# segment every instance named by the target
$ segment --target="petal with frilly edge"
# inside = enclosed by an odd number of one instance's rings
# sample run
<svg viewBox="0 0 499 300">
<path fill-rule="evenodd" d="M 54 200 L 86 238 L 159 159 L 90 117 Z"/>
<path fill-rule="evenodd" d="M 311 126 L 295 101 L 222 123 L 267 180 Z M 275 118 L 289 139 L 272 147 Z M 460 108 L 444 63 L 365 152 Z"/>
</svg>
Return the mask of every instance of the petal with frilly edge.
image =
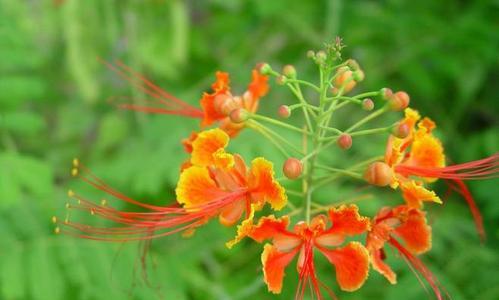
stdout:
<svg viewBox="0 0 499 300">
<path fill-rule="evenodd" d="M 397 276 L 396 275 L 391 268 L 391 267 L 386 264 L 383 259 L 382 249 L 378 249 L 370 252 L 370 259 L 373 269 L 380 273 L 382 275 L 392 284 L 396 284 L 397 280 Z"/>
<path fill-rule="evenodd" d="M 269 291 L 277 294 L 281 292 L 282 288 L 282 284 L 285 273 L 285 269 L 288 264 L 292 261 L 296 254 L 299 250 L 299 248 L 293 250 L 288 252 L 281 252 L 277 250 L 277 248 L 269 244 L 264 245 L 264 250 L 261 257 L 262 265 L 263 265 L 264 281 L 267 285 Z"/>
<path fill-rule="evenodd" d="M 330 210 L 328 214 L 331 222 L 332 222 L 332 227 L 325 232 L 329 233 L 333 233 L 348 236 L 356 235 L 361 234 L 366 231 L 370 229 L 370 222 L 369 218 L 361 216 L 359 213 L 357 205 L 343 205 L 338 208 L 334 208 Z"/>
<path fill-rule="evenodd" d="M 177 199 L 178 203 L 183 204 L 186 208 L 190 208 L 205 204 L 218 198 L 223 197 L 226 193 L 218 188 L 216 184 L 211 177 L 207 169 L 203 167 L 195 166 L 191 166 L 182 172 L 179 179 L 176 190 Z"/>
<path fill-rule="evenodd" d="M 200 101 L 201 106 L 204 113 L 204 117 L 202 121 L 202 126 L 208 126 L 215 122 L 227 117 L 217 110 L 215 106 L 215 100 L 217 96 L 231 93 L 230 92 L 229 81 L 229 77 L 228 73 L 224 72 L 216 72 L 216 82 L 212 84 L 213 93 L 204 93 Z"/>
<path fill-rule="evenodd" d="M 267 160 L 261 157 L 253 160 L 251 165 L 250 172 L 248 179 L 248 184 L 251 195 L 257 201 L 268 202 L 274 210 L 280 210 L 287 204 L 287 197 L 284 189 L 274 177 L 273 164 Z"/>
<path fill-rule="evenodd" d="M 199 166 L 214 166 L 212 165 L 228 166 L 234 163 L 234 160 L 232 156 L 224 151 L 229 142 L 229 136 L 223 131 L 219 129 L 211 129 L 199 133 L 192 143 L 191 164 Z"/>
<path fill-rule="evenodd" d="M 431 240 L 431 227 L 427 223 L 426 217 L 426 213 L 418 209 L 411 209 L 408 213 L 407 219 L 400 226 L 395 229 L 395 233 L 402 238 L 405 243 L 406 248 L 411 252 L 415 254 L 421 254 L 430 250 L 432 245 Z"/>
<path fill-rule="evenodd" d="M 369 263 L 369 255 L 367 250 L 363 245 L 358 242 L 351 242 L 341 248 L 337 248 L 333 250 L 329 250 L 324 248 L 319 248 L 320 252 L 325 255 L 329 262 L 334 265 L 336 272 L 336 279 L 341 289 L 345 291 L 354 291 L 360 288 L 368 277 Z"/>
<path fill-rule="evenodd" d="M 400 187 L 402 191 L 403 197 L 409 207 L 414 208 L 420 208 L 423 202 L 433 202 L 441 204 L 442 202 L 438 196 L 434 192 L 427 189 L 421 184 L 420 184 L 415 181 L 411 180 L 401 183 Z"/>
</svg>

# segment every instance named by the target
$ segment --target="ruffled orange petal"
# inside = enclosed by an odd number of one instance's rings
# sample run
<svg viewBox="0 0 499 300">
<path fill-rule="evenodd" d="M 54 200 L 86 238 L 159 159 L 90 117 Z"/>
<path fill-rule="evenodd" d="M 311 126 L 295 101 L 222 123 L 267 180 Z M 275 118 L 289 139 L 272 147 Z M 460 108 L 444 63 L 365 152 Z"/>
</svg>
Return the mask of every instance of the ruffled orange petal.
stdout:
<svg viewBox="0 0 499 300">
<path fill-rule="evenodd" d="M 403 197 L 409 207 L 414 208 L 420 208 L 423 202 L 433 202 L 441 204 L 442 202 L 438 196 L 432 191 L 428 190 L 421 184 L 418 184 L 415 180 L 411 180 L 401 183 L 400 187 L 402 191 Z"/>
<path fill-rule="evenodd" d="M 411 134 L 414 129 L 416 125 L 416 124 L 420 119 L 421 117 L 418 111 L 410 108 L 406 108 L 404 111 L 405 116 L 403 120 L 400 123 L 406 124 L 411 131 Z"/>
<path fill-rule="evenodd" d="M 407 219 L 398 227 L 395 229 L 395 233 L 402 238 L 405 243 L 406 248 L 411 252 L 415 254 L 420 254 L 429 251 L 431 248 L 431 227 L 427 224 L 426 217 L 426 213 L 418 209 L 411 209 L 408 213 Z"/>
<path fill-rule="evenodd" d="M 226 133 L 219 129 L 211 129 L 199 133 L 196 139 L 192 143 L 191 164 L 199 166 L 229 166 L 234 163 L 232 155 L 229 154 L 224 151 L 229 142 L 229 137 Z"/>
<path fill-rule="evenodd" d="M 280 235 L 297 236 L 287 231 L 287 228 L 289 224 L 289 216 L 284 216 L 280 218 L 277 218 L 273 215 L 264 217 L 260 218 L 258 224 L 254 225 L 252 229 L 247 235 L 259 243 L 267 239 L 271 239 Z"/>
<path fill-rule="evenodd" d="M 353 291 L 360 288 L 368 277 L 369 261 L 369 255 L 367 249 L 361 244 L 357 242 L 350 242 L 344 247 L 331 250 L 323 248 L 319 248 L 320 252 L 325 255 L 329 262 L 333 264 L 336 270 L 336 279 L 341 289 L 345 291 Z"/>
<path fill-rule="evenodd" d="M 383 258 L 382 249 L 378 249 L 370 252 L 371 263 L 374 270 L 375 270 L 381 274 L 392 284 L 396 284 L 397 280 L 396 274 L 393 271 L 390 266 L 389 266 L 384 262 Z"/>
<path fill-rule="evenodd" d="M 215 182 L 211 177 L 207 169 L 203 167 L 193 166 L 186 169 L 181 173 L 176 189 L 177 201 L 182 204 L 187 208 L 195 207 L 207 203 L 225 195 L 226 193 L 218 188 Z"/>
<path fill-rule="evenodd" d="M 325 234 L 335 234 L 343 236 L 349 236 L 361 234 L 366 231 L 370 229 L 370 222 L 369 218 L 361 216 L 358 211 L 358 205 L 343 205 L 338 208 L 334 208 L 329 210 L 329 217 L 332 224 L 332 227 L 325 232 Z"/>
<path fill-rule="evenodd" d="M 275 180 L 274 175 L 273 167 L 272 163 L 262 158 L 257 158 L 252 161 L 250 172 L 248 179 L 248 184 L 252 198 L 260 202 L 268 202 L 274 210 L 280 210 L 287 204 L 287 197 L 284 188 Z"/>
<path fill-rule="evenodd" d="M 416 134 L 414 140 L 412 144 L 408 161 L 404 164 L 415 166 L 422 167 L 436 168 L 445 166 L 445 159 L 444 150 L 442 144 L 438 138 L 427 132 L 425 128 L 420 128 Z"/>
<path fill-rule="evenodd" d="M 399 163 L 403 159 L 404 155 L 403 149 L 402 148 L 404 144 L 404 140 L 397 138 L 394 136 L 390 135 L 387 143 L 384 160 L 385 160 L 385 163 L 392 167 Z"/>
<path fill-rule="evenodd" d="M 268 76 L 262 74 L 256 70 L 252 70 L 252 80 L 248 87 L 248 90 L 251 94 L 254 99 L 257 99 L 266 95 L 269 89 L 268 80 Z"/>
<path fill-rule="evenodd" d="M 194 131 L 189 135 L 189 137 L 181 140 L 183 147 L 184 145 L 184 150 L 188 153 L 192 153 L 192 149 L 193 151 L 192 145 L 193 141 L 197 138 L 198 134 L 198 133 Z"/>
<path fill-rule="evenodd" d="M 298 251 L 300 249 L 298 248 L 288 252 L 281 252 L 276 248 L 269 244 L 264 245 L 264 250 L 261 257 L 263 268 L 264 277 L 264 281 L 267 285 L 269 291 L 276 294 L 280 293 L 282 289 L 282 284 L 285 273 L 285 268 L 292 260 Z"/>
<path fill-rule="evenodd" d="M 228 94 L 230 90 L 229 85 L 229 77 L 228 73 L 222 72 L 216 72 L 216 82 L 211 86 L 215 93 L 204 93 L 200 101 L 200 102 L 204 115 L 201 126 L 208 126 L 215 122 L 227 117 L 219 111 L 215 106 L 215 98 L 220 95 Z"/>
<path fill-rule="evenodd" d="M 243 238 L 247 236 L 253 231 L 254 225 L 253 221 L 254 217 L 254 214 L 255 210 L 254 205 L 252 205 L 250 211 L 249 215 L 237 228 L 237 233 L 234 239 L 226 243 L 226 247 L 230 249 L 236 244 L 240 242 Z"/>
</svg>

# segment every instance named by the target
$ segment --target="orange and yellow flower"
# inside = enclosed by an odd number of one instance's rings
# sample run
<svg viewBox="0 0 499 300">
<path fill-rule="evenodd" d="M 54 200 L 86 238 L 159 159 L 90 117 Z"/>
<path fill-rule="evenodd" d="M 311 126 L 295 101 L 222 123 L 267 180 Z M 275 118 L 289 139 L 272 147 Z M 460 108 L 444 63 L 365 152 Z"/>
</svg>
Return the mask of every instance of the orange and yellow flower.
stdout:
<svg viewBox="0 0 499 300">
<path fill-rule="evenodd" d="M 419 209 L 413 208 L 406 205 L 402 205 L 393 208 L 385 207 L 380 210 L 372 222 L 372 226 L 367 236 L 366 245 L 369 252 L 371 264 L 374 270 L 381 274 L 392 284 L 396 284 L 396 275 L 392 269 L 385 263 L 385 246 L 387 244 L 394 248 L 411 267 L 422 275 L 430 285 L 438 299 L 441 299 L 441 295 L 437 280 L 431 272 L 415 255 L 423 254 L 431 249 L 431 227 L 427 224 L 426 213 Z M 403 246 L 399 241 L 403 241 Z"/>
<path fill-rule="evenodd" d="M 328 216 L 318 215 L 308 224 L 304 222 L 300 222 L 295 225 L 292 231 L 288 231 L 289 220 L 287 216 L 280 218 L 270 216 L 261 218 L 257 224 L 247 228 L 247 235 L 256 241 L 272 240 L 272 244 L 265 244 L 262 256 L 264 279 L 270 292 L 281 293 L 285 269 L 298 254 L 297 266 L 299 274 L 299 284 L 296 294 L 296 298 L 302 298 L 306 289 L 309 284 L 311 291 L 318 299 L 322 299 L 320 288 L 321 286 L 326 289 L 329 294 L 333 292 L 321 283 L 316 276 L 314 261 L 314 249 L 322 253 L 335 268 L 337 281 L 341 289 L 347 291 L 354 291 L 361 287 L 367 278 L 369 263 L 368 251 L 361 243 L 352 241 L 345 244 L 346 237 L 361 234 L 369 229 L 370 225 L 369 219 L 359 215 L 357 206 L 351 205 L 329 210 Z M 328 219 L 332 224 L 327 227 Z"/>
</svg>

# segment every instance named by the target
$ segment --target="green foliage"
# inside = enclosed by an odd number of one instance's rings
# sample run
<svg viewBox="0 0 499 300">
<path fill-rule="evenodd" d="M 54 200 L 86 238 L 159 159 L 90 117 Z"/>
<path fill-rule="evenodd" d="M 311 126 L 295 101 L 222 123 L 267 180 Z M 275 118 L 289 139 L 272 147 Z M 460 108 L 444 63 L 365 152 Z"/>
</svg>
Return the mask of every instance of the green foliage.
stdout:
<svg viewBox="0 0 499 300">
<path fill-rule="evenodd" d="M 180 165 L 185 156 L 179 141 L 199 126 L 195 120 L 186 120 L 173 116 L 154 116 L 118 110 L 107 102 L 108 97 L 127 95 L 133 100 L 142 98 L 95 59 L 122 60 L 180 98 L 195 104 L 214 78 L 214 70 L 229 70 L 235 90 L 244 91 L 254 64 L 265 59 L 274 66 L 294 63 L 301 76 L 311 79 L 315 73 L 304 52 L 316 48 L 340 34 L 347 45 L 343 57 L 355 57 L 366 72 L 366 80 L 358 89 L 372 90 L 385 86 L 407 90 L 414 107 L 436 120 L 450 160 L 460 163 L 497 152 L 499 144 L 496 80 L 499 32 L 496 22 L 497 3 L 490 1 L 298 1 L 250 1 L 110 0 L 20 1 L 0 0 L 0 299 L 12 300 L 31 299 L 292 299 L 296 283 L 296 271 L 290 267 L 282 296 L 270 295 L 261 281 L 260 259 L 261 245 L 244 242 L 230 251 L 222 245 L 234 235 L 234 229 L 221 228 L 214 222 L 199 230 L 193 238 L 169 237 L 153 242 L 148 272 L 150 285 L 145 284 L 140 271 L 138 243 L 108 244 L 54 235 L 50 217 L 64 211 L 66 189 L 78 185 L 69 178 L 70 161 L 76 155 L 111 185 L 136 198 L 164 204 L 172 199 Z M 470 187 L 483 211 L 489 239 L 485 245 L 479 244 L 467 208 L 457 195 L 452 195 L 443 207 L 433 207 L 430 213 L 434 228 L 434 249 L 423 259 L 438 277 L 453 299 L 499 299 L 496 281 L 499 269 L 498 186 L 495 181 L 471 182 Z M 373 272 L 364 288 L 355 293 L 337 293 L 343 299 L 420 299 L 427 296 L 415 277 L 401 260 L 391 254 L 390 261 L 399 275 L 399 285 L 393 286 Z M 363 211 L 370 212 L 384 203 L 398 201 L 397 195 L 372 189 L 359 190 L 344 181 L 326 188 L 317 201 L 324 203 L 370 194 L 371 198 L 361 201 Z M 259 141 L 258 135 L 246 130 L 230 147 L 248 160 L 262 155 L 274 161 L 278 170 L 284 159 L 276 149 Z M 261 103 L 263 113 L 273 115 L 280 104 L 290 104 L 291 94 L 273 84 L 271 92 Z M 358 138 L 351 149 L 352 157 L 368 157 L 383 151 L 383 147 L 366 138 Z M 331 267 L 323 260 L 319 265 L 322 281 L 338 290 Z M 338 115 L 338 122 L 346 126 L 363 112 L 351 111 Z M 330 158 L 330 162 L 340 166 L 348 161 L 348 155 Z M 436 188 L 444 194 L 446 187 L 443 183 Z"/>
</svg>

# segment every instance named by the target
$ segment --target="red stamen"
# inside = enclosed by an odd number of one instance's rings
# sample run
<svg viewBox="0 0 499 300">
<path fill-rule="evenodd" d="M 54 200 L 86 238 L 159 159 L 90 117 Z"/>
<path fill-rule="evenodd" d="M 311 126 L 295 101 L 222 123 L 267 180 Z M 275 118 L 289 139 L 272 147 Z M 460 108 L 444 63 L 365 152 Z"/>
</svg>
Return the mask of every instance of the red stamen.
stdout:
<svg viewBox="0 0 499 300">
<path fill-rule="evenodd" d="M 412 254 L 395 239 L 391 236 L 388 241 L 402 256 L 411 268 L 411 270 L 416 271 L 424 277 L 427 282 L 431 287 L 435 295 L 438 300 L 443 300 L 442 295 L 440 291 L 440 283 L 433 274 L 424 264 L 421 260 Z M 426 287 L 423 284 L 423 286 L 426 291 Z M 419 276 L 415 273 L 417 278 Z"/>
<path fill-rule="evenodd" d="M 179 99 L 168 93 L 153 83 L 144 76 L 118 60 L 115 65 L 98 58 L 101 63 L 105 65 L 123 79 L 131 83 L 136 88 L 147 95 L 153 98 L 152 103 L 159 104 L 167 108 L 152 107 L 132 104 L 122 104 L 116 105 L 120 108 L 150 113 L 166 114 L 179 115 L 194 118 L 203 118 L 204 114 L 202 110 L 191 105 Z"/>
</svg>

